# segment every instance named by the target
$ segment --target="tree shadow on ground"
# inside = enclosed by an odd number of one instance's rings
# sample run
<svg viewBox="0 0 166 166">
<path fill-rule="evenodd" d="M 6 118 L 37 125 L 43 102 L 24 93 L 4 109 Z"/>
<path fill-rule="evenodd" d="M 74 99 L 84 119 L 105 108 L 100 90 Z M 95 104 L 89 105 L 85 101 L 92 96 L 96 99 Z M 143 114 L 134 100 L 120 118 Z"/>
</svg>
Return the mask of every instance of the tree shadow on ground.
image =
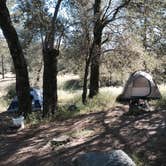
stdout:
<svg viewBox="0 0 166 166">
<path fill-rule="evenodd" d="M 125 115 L 127 108 L 123 106 L 118 106 L 109 110 L 82 115 L 63 121 L 57 121 L 50 124 L 43 125 L 32 128 L 26 129 L 25 130 L 13 135 L 5 135 L 1 136 L 1 143 L 3 146 L 0 151 L 0 157 L 1 159 L 3 155 L 3 160 L 0 159 L 1 165 L 41 165 L 45 166 L 49 165 L 60 166 L 71 166 L 71 160 L 80 154 L 85 153 L 91 151 L 100 151 L 109 152 L 114 149 L 121 149 L 128 153 L 131 156 L 137 154 L 139 158 L 143 160 L 146 165 L 151 166 L 165 165 L 166 161 L 165 155 L 166 153 L 166 124 L 166 110 L 155 111 L 149 112 L 135 116 L 127 116 Z M 90 129 L 94 131 L 92 135 L 87 137 L 71 138 L 70 142 L 60 147 L 52 149 L 48 144 L 51 139 L 57 136 L 70 132 L 81 131 L 81 129 Z"/>
</svg>

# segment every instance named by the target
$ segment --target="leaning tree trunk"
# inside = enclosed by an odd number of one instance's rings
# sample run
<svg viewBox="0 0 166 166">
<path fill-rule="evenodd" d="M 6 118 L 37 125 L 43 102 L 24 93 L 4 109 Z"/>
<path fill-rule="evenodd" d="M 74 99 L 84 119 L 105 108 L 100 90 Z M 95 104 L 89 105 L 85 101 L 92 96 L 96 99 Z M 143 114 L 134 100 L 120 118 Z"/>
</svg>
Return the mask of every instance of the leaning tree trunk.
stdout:
<svg viewBox="0 0 166 166">
<path fill-rule="evenodd" d="M 83 86 L 82 101 L 83 104 L 86 104 L 87 100 L 86 102 L 87 95 L 87 93 L 88 87 L 87 89 L 88 84 L 87 86 L 88 82 L 89 68 L 90 66 L 93 53 L 94 47 L 94 43 L 91 44 L 93 45 L 89 48 L 86 49 L 88 49 L 87 54 L 86 60 L 84 73 Z M 89 41 L 88 43 L 90 43 Z"/>
<path fill-rule="evenodd" d="M 2 71 L 2 79 L 6 78 L 5 77 L 4 62 L 4 55 L 1 55 L 1 59 Z"/>
<path fill-rule="evenodd" d="M 88 77 L 89 72 L 89 68 L 90 64 L 91 56 L 88 56 L 86 60 L 85 69 L 84 75 L 84 79 L 83 82 L 84 80 L 83 84 L 83 88 L 82 99 L 82 103 L 85 104 L 86 104 L 87 89 Z"/>
<path fill-rule="evenodd" d="M 43 117 L 49 116 L 49 113 L 55 114 L 54 113 L 57 109 L 57 72 L 58 74 L 57 67 L 57 56 L 59 55 L 59 51 L 55 49 L 50 49 L 52 50 L 46 49 L 48 50 L 43 50 L 44 60 L 44 65 L 43 82 L 43 98 L 44 102 L 43 107 Z"/>
<path fill-rule="evenodd" d="M 16 31 L 13 26 L 11 21 L 10 16 L 8 9 L 6 5 L 6 0 L 1 0 L 0 5 L 0 26 L 2 30 L 8 44 L 9 49 L 12 57 L 15 69 L 16 75 L 16 90 L 18 98 L 18 102 L 19 110 L 20 113 L 24 113 L 24 116 L 28 116 L 26 115 L 31 112 L 31 108 L 30 89 L 29 80 L 26 62 L 24 57 L 22 49 L 17 35 Z"/>
</svg>

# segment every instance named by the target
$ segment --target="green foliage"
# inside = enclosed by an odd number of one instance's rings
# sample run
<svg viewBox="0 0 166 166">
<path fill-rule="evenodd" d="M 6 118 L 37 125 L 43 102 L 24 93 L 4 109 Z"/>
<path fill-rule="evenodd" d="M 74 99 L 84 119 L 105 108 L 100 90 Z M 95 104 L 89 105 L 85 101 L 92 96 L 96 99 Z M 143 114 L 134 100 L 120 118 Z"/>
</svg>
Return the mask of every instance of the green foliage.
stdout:
<svg viewBox="0 0 166 166">
<path fill-rule="evenodd" d="M 156 108 L 162 109 L 166 109 L 166 90 L 161 88 L 161 90 L 162 98 L 155 103 Z"/>
<path fill-rule="evenodd" d="M 82 87 L 82 81 L 78 79 L 73 79 L 66 81 L 64 84 L 64 85 L 63 89 L 66 90 L 80 90 Z"/>
<path fill-rule="evenodd" d="M 123 85 L 127 79 L 129 75 L 135 71 L 140 70 L 144 70 L 151 73 L 155 73 L 156 70 L 161 69 L 161 65 L 162 61 L 158 59 L 156 54 L 155 53 L 146 51 L 143 46 L 142 43 L 137 36 L 133 36 L 132 34 L 124 34 L 116 39 L 118 40 L 117 46 L 112 52 L 108 53 L 104 56 L 103 57 L 103 62 L 101 68 L 101 77 L 101 81 L 103 85 L 111 85 L 115 86 L 119 85 Z"/>
<path fill-rule="evenodd" d="M 75 98 L 70 100 L 66 103 L 61 103 L 63 104 L 59 105 L 58 111 L 56 112 L 54 116 L 50 116 L 49 118 L 42 119 L 42 112 L 33 112 L 33 113 L 29 115 L 29 117 L 26 122 L 29 125 L 34 125 L 42 123 L 46 123 L 57 120 L 66 120 L 76 116 L 78 116 L 82 114 L 87 114 L 91 112 L 95 112 L 102 111 L 106 110 L 113 106 L 114 106 L 116 98 L 117 95 L 110 92 L 109 93 L 104 91 L 103 91 L 98 95 L 93 98 L 95 99 L 88 99 L 87 103 L 86 105 L 82 104 L 81 97 L 76 96 Z M 70 109 L 71 106 L 74 106 L 75 109 Z"/>
<path fill-rule="evenodd" d="M 15 95 L 16 97 L 16 93 L 15 84 L 12 84 L 12 85 L 8 87 L 8 91 L 6 97 L 5 98 L 10 101 L 11 100 L 12 100 Z"/>
<path fill-rule="evenodd" d="M 87 105 L 82 104 L 81 97 L 76 97 L 71 101 L 67 102 L 69 103 L 71 103 L 66 106 L 68 108 L 68 106 L 72 104 L 76 106 L 77 110 L 77 111 L 72 112 L 72 111 L 70 112 L 66 110 L 68 109 L 63 109 L 66 111 L 61 112 L 68 116 L 69 114 L 69 118 L 71 116 L 79 115 L 80 114 L 84 114 L 92 112 L 96 112 L 98 111 L 105 110 L 111 107 L 115 104 L 116 97 L 117 96 L 108 92 L 101 92 L 100 94 L 96 96 L 92 99 L 88 99 L 87 103 L 85 104 Z"/>
<path fill-rule="evenodd" d="M 37 125 L 41 123 L 43 121 L 42 116 L 42 112 L 40 111 L 36 112 L 32 112 L 31 114 L 29 114 L 25 122 L 27 125 L 33 125 L 31 126 L 36 125 Z"/>
<path fill-rule="evenodd" d="M 149 166 L 146 164 L 147 162 L 142 160 L 142 158 L 140 158 L 138 154 L 135 153 L 131 155 L 131 157 L 135 163 L 136 165 L 137 166 Z"/>
<path fill-rule="evenodd" d="M 55 114 L 55 116 L 52 120 L 56 119 L 61 120 L 63 120 L 71 118 L 79 114 L 79 110 L 75 111 L 69 111 L 68 109 L 69 105 L 63 105 L 65 106 L 60 106 L 59 109 Z"/>
<path fill-rule="evenodd" d="M 2 61 L 2 55 L 3 57 L 3 61 L 4 69 L 5 73 L 12 71 L 11 70 L 11 66 L 12 68 L 13 64 L 11 60 L 11 58 L 7 44 L 5 40 L 1 39 L 0 40 L 0 46 L 1 50 L 0 55 L 0 74 L 2 71 L 2 66 L 1 68 L 2 63 L 1 65 Z"/>
</svg>

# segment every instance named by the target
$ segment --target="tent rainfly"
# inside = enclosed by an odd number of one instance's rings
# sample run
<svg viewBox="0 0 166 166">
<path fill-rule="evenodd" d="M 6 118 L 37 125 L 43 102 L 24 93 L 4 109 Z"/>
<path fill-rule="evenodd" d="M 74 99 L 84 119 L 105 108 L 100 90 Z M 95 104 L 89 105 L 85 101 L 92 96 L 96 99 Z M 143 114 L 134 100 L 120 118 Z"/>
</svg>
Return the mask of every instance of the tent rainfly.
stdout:
<svg viewBox="0 0 166 166">
<path fill-rule="evenodd" d="M 137 71 L 130 75 L 130 76 L 127 82 L 121 95 L 120 94 L 120 99 L 121 101 L 125 100 L 140 99 L 160 99 L 161 97 L 161 95 L 157 86 L 157 85 L 153 79 L 151 75 L 143 71 Z"/>
<path fill-rule="evenodd" d="M 41 110 L 42 110 L 43 104 L 43 95 L 41 90 L 35 88 L 31 88 L 30 90 L 30 94 L 32 99 L 32 111 Z M 9 112 L 17 112 L 18 110 L 18 100 L 17 96 L 15 96 L 12 101 L 8 109 L 6 110 Z"/>
</svg>

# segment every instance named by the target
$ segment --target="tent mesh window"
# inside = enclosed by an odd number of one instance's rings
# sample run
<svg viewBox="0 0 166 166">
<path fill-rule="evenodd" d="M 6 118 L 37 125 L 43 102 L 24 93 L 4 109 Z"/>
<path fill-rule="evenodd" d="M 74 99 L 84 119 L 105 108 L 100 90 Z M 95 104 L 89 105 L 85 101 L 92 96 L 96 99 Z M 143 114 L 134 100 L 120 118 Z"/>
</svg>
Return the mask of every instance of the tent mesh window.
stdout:
<svg viewBox="0 0 166 166">
<path fill-rule="evenodd" d="M 148 80 L 144 77 L 141 76 L 139 77 L 134 80 L 133 81 L 132 94 L 133 98 L 135 96 L 139 97 L 140 96 L 147 96 L 149 95 L 151 86 Z"/>
</svg>

